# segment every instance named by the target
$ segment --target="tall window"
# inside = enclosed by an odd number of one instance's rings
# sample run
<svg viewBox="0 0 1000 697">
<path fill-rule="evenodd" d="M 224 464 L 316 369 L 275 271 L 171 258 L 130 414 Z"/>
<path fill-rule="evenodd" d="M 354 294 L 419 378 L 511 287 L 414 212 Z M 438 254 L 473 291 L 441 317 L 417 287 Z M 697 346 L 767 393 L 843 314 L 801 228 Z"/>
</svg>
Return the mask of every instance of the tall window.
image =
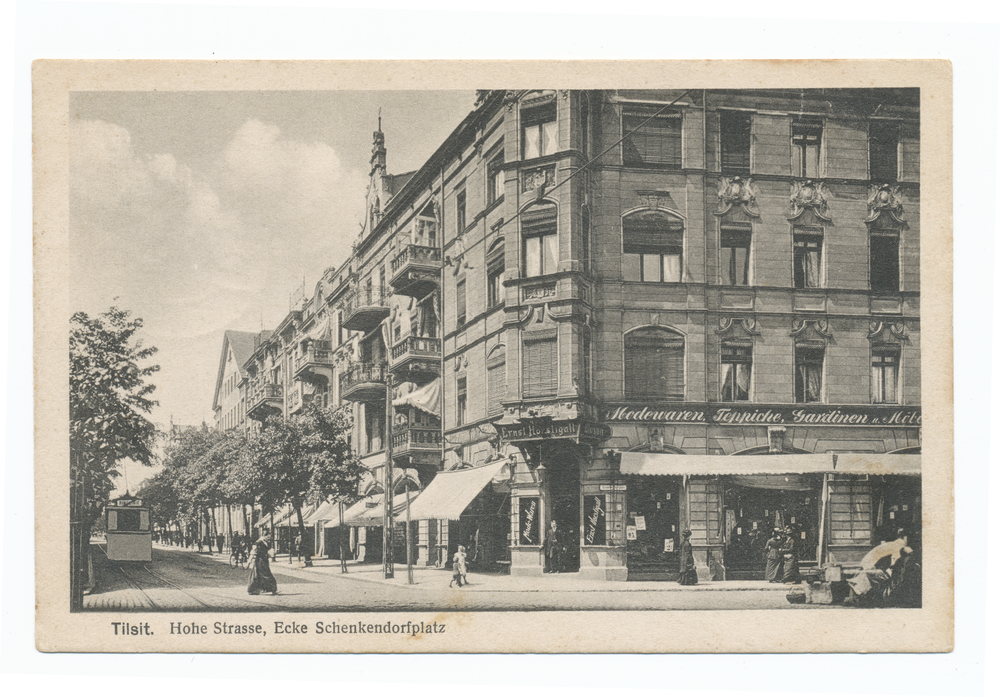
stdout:
<svg viewBox="0 0 1000 697">
<path fill-rule="evenodd" d="M 456 193 L 456 230 L 457 234 L 461 234 L 465 229 L 467 224 L 466 213 L 466 190 L 463 188 Z"/>
<path fill-rule="evenodd" d="M 558 375 L 557 338 L 553 332 L 539 337 L 525 337 L 523 346 L 522 369 L 522 389 L 524 397 L 537 397 L 552 396 L 556 394 L 558 387 Z"/>
<path fill-rule="evenodd" d="M 433 206 L 428 204 L 416 219 L 414 227 L 413 243 L 420 246 L 437 247 L 437 220 L 434 214 Z"/>
<path fill-rule="evenodd" d="M 582 334 L 581 343 L 581 393 L 588 394 L 592 389 L 592 354 L 591 337 L 589 332 Z"/>
<path fill-rule="evenodd" d="M 364 404 L 365 420 L 366 452 L 374 452 L 383 449 L 383 438 L 385 418 L 385 405 L 381 402 L 369 402 Z"/>
<path fill-rule="evenodd" d="M 461 278 L 456 285 L 456 323 L 458 328 L 461 328 L 466 322 L 466 278 Z"/>
<path fill-rule="evenodd" d="M 681 114 L 665 114 L 650 118 L 648 114 L 624 114 L 622 118 L 623 130 L 623 163 L 629 166 L 654 165 L 671 168 L 679 169 L 682 163 L 681 138 Z"/>
<path fill-rule="evenodd" d="M 488 396 L 487 415 L 492 417 L 502 414 L 502 401 L 505 397 L 506 375 L 505 347 L 501 344 L 492 351 L 487 359 L 487 380 Z"/>
<path fill-rule="evenodd" d="M 521 214 L 520 218 L 524 249 L 525 276 L 530 277 L 553 273 L 557 270 L 558 252 L 557 217 L 555 204 L 544 203 L 532 207 Z"/>
<path fill-rule="evenodd" d="M 625 395 L 632 397 L 647 397 L 680 402 L 684 397 L 684 340 L 682 336 L 672 331 L 656 327 L 637 329 L 625 336 Z"/>
<path fill-rule="evenodd" d="M 796 402 L 803 403 L 822 402 L 822 392 L 823 368 L 825 349 L 821 347 L 815 347 L 797 346 L 795 352 L 795 396 Z"/>
<path fill-rule="evenodd" d="M 794 253 L 793 257 L 794 271 L 794 288 L 818 288 L 823 286 L 822 268 L 823 232 L 821 228 L 808 228 L 802 227 L 794 229 L 793 236 Z"/>
<path fill-rule="evenodd" d="M 625 280 L 632 281 L 659 282 L 680 282 L 682 278 L 683 244 L 683 222 L 661 211 L 645 211 L 624 218 L 622 222 L 623 230 L 623 270 Z"/>
<path fill-rule="evenodd" d="M 721 227 L 721 249 L 720 262 L 721 280 L 724 285 L 741 286 L 749 285 L 749 263 L 752 229 L 749 224 L 726 224 Z"/>
<path fill-rule="evenodd" d="M 457 391 L 456 389 L 457 399 L 456 425 L 460 426 L 466 423 L 467 419 L 467 377 L 461 377 L 457 379 Z"/>
<path fill-rule="evenodd" d="M 885 227 L 875 227 L 881 220 L 875 222 L 869 233 L 870 257 L 870 286 L 873 291 L 894 293 L 899 291 L 900 283 L 899 240 L 899 228 Z"/>
<path fill-rule="evenodd" d="M 897 347 L 875 347 L 872 352 L 871 387 L 873 404 L 895 404 L 899 402 L 898 395 L 898 376 L 900 352 Z"/>
<path fill-rule="evenodd" d="M 722 111 L 720 115 L 721 170 L 723 174 L 746 176 L 750 174 L 751 130 L 751 116 L 748 112 L 728 111 Z"/>
<path fill-rule="evenodd" d="M 832 546 L 838 545 L 871 546 L 872 512 L 872 500 L 871 483 L 860 478 L 841 475 L 834 475 L 829 484 L 830 542 Z"/>
<path fill-rule="evenodd" d="M 490 160 L 487 166 L 487 205 L 491 205 L 504 196 L 504 174 L 503 170 L 504 162 L 504 155 L 502 150 Z"/>
<path fill-rule="evenodd" d="M 750 390 L 752 366 L 752 346 L 748 344 L 726 343 L 722 347 L 722 359 L 721 363 L 722 373 L 722 384 L 721 399 L 728 402 L 739 401 L 748 401 L 750 397 Z"/>
<path fill-rule="evenodd" d="M 556 102 L 552 100 L 545 104 L 521 110 L 522 130 L 522 147 L 523 159 L 530 159 L 558 152 L 558 133 L 556 117 Z"/>
<path fill-rule="evenodd" d="M 869 167 L 871 180 L 884 183 L 896 181 L 898 174 L 898 156 L 899 126 L 897 122 L 872 121 L 869 126 Z"/>
<path fill-rule="evenodd" d="M 792 175 L 805 178 L 815 178 L 820 176 L 820 151 L 823 128 L 822 121 L 801 120 L 792 123 Z"/>
<path fill-rule="evenodd" d="M 487 254 L 486 264 L 487 270 L 487 296 L 488 308 L 492 309 L 500 304 L 503 299 L 503 288 L 502 283 L 504 271 L 504 242 L 502 238 L 492 244 Z"/>
</svg>

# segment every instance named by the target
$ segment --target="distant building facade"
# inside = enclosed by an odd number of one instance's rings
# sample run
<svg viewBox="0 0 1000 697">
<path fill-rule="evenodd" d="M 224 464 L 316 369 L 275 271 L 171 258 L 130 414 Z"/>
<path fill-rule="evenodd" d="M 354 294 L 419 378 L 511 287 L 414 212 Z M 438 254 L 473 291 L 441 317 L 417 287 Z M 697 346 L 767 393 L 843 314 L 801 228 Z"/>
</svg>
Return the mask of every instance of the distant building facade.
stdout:
<svg viewBox="0 0 1000 697">
<path fill-rule="evenodd" d="M 546 571 L 545 540 L 553 519 L 559 524 L 562 570 L 607 580 L 675 577 L 681 532 L 690 528 L 700 576 L 719 579 L 761 577 L 763 541 L 774 527 L 791 528 L 803 565 L 855 560 L 901 527 L 920 540 L 919 94 L 916 90 L 483 91 L 475 108 L 418 171 L 393 177 L 387 173 L 385 135 L 375 132 L 365 227 L 350 258 L 317 281 L 314 294 L 241 358 L 242 333 L 227 331 L 215 399 L 218 426 L 244 428 L 273 414 L 293 415 L 309 402 L 351 405 L 355 418 L 354 446 L 372 473 L 347 524 L 368 531 L 351 537 L 355 552 L 380 557 L 377 529 L 387 444 L 396 468 L 395 507 L 411 491 L 414 557 L 420 565 L 444 564 L 462 543 L 481 565 L 531 576 Z"/>
</svg>

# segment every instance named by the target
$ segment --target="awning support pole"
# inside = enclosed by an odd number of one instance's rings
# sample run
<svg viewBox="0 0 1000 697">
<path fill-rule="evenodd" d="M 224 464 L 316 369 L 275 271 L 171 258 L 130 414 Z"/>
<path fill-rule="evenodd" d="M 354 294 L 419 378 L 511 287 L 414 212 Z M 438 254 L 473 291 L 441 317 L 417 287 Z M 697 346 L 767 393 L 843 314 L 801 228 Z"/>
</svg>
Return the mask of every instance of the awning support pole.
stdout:
<svg viewBox="0 0 1000 697">
<path fill-rule="evenodd" d="M 823 480 L 821 498 L 821 508 L 819 526 L 819 532 L 817 546 L 817 563 L 821 569 L 824 562 L 825 539 L 826 529 L 827 506 L 829 495 L 829 473 L 823 473 Z"/>
</svg>

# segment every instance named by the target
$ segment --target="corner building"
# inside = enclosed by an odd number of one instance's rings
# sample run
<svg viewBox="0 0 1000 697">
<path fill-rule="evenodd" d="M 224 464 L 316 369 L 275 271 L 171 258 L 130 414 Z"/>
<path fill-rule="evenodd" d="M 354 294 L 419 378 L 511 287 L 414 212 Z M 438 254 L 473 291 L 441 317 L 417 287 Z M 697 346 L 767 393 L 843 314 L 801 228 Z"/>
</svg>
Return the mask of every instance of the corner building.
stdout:
<svg viewBox="0 0 1000 697">
<path fill-rule="evenodd" d="M 530 576 L 546 571 L 545 541 L 554 519 L 559 532 L 562 571 L 608 580 L 676 578 L 681 531 L 690 529 L 701 579 L 763 578 L 763 545 L 773 527 L 793 527 L 802 566 L 855 561 L 901 527 L 920 545 L 919 92 L 913 89 L 868 90 L 482 91 L 475 108 L 417 172 L 390 175 L 382 126 L 374 135 L 366 224 L 347 263 L 328 270 L 310 298 L 256 348 L 246 373 L 248 418 L 290 408 L 289 391 L 355 408 L 354 444 L 371 471 L 360 501 L 342 521 L 317 523 L 352 528 L 351 550 L 379 559 L 385 462 L 392 460 L 395 521 L 404 520 L 401 502 L 410 495 L 411 557 L 422 565 L 445 565 L 462 543 L 475 564 Z M 406 559 L 403 531 L 393 537 L 397 563 Z"/>
</svg>

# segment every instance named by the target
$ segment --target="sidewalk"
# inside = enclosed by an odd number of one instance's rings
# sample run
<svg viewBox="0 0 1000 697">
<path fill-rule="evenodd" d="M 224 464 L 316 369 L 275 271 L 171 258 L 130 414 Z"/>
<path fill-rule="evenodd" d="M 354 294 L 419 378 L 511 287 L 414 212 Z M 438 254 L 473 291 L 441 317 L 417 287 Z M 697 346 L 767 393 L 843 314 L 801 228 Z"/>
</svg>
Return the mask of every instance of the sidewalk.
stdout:
<svg viewBox="0 0 1000 697">
<path fill-rule="evenodd" d="M 753 591 L 787 593 L 794 587 L 762 581 L 715 581 L 701 582 L 694 586 L 682 586 L 675 582 L 665 581 L 632 581 L 618 582 L 581 579 L 577 573 L 545 574 L 540 577 L 511 576 L 507 574 L 482 573 L 471 571 L 467 574 L 468 584 L 463 586 L 462 592 L 522 592 L 563 592 L 567 593 L 616 591 L 621 592 L 699 592 L 722 591 Z M 382 563 L 362 563 L 352 560 L 347 562 L 348 574 L 342 574 L 340 560 L 313 559 L 313 567 L 304 567 L 299 561 L 289 565 L 287 555 L 279 555 L 277 560 L 272 560 L 271 567 L 274 572 L 298 572 L 334 576 L 347 580 L 358 581 L 423 590 L 429 589 L 446 588 L 452 579 L 451 571 L 432 567 L 413 567 L 414 585 L 408 584 L 406 564 L 394 564 L 394 579 L 382 579 Z M 228 554 L 208 553 L 199 556 L 228 564 Z M 181 549 L 176 547 L 164 549 Z"/>
</svg>

